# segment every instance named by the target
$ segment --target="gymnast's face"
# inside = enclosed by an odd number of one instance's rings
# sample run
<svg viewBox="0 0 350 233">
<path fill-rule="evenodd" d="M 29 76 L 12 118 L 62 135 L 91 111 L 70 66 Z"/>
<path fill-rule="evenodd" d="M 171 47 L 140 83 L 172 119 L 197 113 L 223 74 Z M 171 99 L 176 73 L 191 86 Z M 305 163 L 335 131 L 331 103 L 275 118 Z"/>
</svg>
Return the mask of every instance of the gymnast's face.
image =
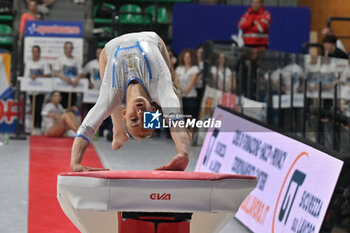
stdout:
<svg viewBox="0 0 350 233">
<path fill-rule="evenodd" d="M 152 129 L 144 129 L 143 126 L 143 112 L 146 111 L 154 111 L 149 101 L 143 97 L 139 96 L 134 98 L 130 100 L 126 103 L 126 108 L 122 113 L 123 119 L 125 120 L 126 128 L 126 129 L 130 135 L 137 139 L 142 139 L 150 137 L 153 131 Z"/>
</svg>

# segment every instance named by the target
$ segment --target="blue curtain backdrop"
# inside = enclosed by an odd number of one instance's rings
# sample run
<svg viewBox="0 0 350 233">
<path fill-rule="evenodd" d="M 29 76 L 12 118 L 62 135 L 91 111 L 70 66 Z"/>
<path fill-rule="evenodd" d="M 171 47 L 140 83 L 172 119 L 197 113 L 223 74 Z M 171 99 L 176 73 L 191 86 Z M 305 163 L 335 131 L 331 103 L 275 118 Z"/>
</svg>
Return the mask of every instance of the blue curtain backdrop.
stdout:
<svg viewBox="0 0 350 233">
<path fill-rule="evenodd" d="M 200 44 L 208 39 L 215 40 L 230 40 L 232 34 L 238 34 L 238 29 L 237 24 L 242 15 L 246 12 L 249 6 L 215 5 L 210 5 L 190 3 L 176 3 L 173 7 L 173 35 L 172 46 L 177 54 L 187 47 L 195 48 Z M 311 18 L 311 13 L 309 8 L 301 7 L 265 7 L 271 13 L 272 19 L 272 24 L 270 30 L 270 42 L 269 49 L 293 53 L 301 53 L 303 43 L 309 41 L 309 37 Z"/>
</svg>

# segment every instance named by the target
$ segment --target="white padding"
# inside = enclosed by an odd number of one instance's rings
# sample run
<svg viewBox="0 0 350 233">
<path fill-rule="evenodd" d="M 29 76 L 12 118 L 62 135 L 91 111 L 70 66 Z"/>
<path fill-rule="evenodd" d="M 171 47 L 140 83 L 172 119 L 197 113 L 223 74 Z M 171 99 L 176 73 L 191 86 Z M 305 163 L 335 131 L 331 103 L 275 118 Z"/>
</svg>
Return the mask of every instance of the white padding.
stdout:
<svg viewBox="0 0 350 233">
<path fill-rule="evenodd" d="M 186 212 L 200 211 L 209 212 L 229 212 L 236 211 L 244 199 L 254 188 L 256 184 L 256 180 L 231 179 L 211 181 L 203 180 L 159 180 L 131 179 L 111 180 L 88 177 L 66 176 L 58 176 L 58 199 L 64 198 L 69 201 L 74 208 L 78 210 L 117 211 L 133 211 Z M 151 199 L 152 193 L 155 198 L 155 200 Z"/>
<path fill-rule="evenodd" d="M 206 233 L 218 232 L 218 227 L 231 220 L 233 216 L 233 212 L 237 211 L 240 205 L 249 193 L 256 187 L 257 179 L 232 178 L 218 179 L 202 179 L 198 180 L 188 179 L 138 179 L 133 177 L 126 179 L 99 177 L 59 175 L 57 185 L 57 196 L 63 210 L 69 218 L 82 233 L 100 233 L 101 231 L 111 233 L 117 233 L 118 223 L 116 212 L 121 211 L 150 212 L 189 212 L 193 213 L 192 219 L 195 225 L 191 223 L 191 233 Z M 209 219 L 216 219 L 213 223 L 209 223 Z M 210 225 L 203 227 L 203 221 Z M 207 218 L 213 213 L 215 216 Z"/>
</svg>

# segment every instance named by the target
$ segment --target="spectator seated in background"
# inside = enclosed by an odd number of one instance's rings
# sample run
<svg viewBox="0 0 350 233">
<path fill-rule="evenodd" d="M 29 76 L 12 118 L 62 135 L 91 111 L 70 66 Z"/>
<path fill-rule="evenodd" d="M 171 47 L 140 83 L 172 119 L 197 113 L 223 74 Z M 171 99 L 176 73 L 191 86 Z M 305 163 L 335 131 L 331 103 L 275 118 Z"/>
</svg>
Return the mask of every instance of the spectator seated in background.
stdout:
<svg viewBox="0 0 350 233">
<path fill-rule="evenodd" d="M 28 0 L 27 3 L 29 11 L 22 14 L 20 21 L 19 33 L 18 44 L 20 46 L 22 45 L 22 41 L 24 36 L 25 26 L 27 21 L 30 20 L 34 20 L 36 19 L 37 7 L 37 2 L 34 0 Z"/>
<path fill-rule="evenodd" d="M 239 22 L 238 27 L 242 30 L 243 34 L 244 45 L 247 47 L 260 48 L 267 48 L 269 43 L 269 35 L 268 35 L 271 22 L 271 16 L 269 12 L 264 8 L 264 4 L 263 0 L 252 0 L 252 7 L 248 9 L 248 10 L 241 18 Z"/>
<path fill-rule="evenodd" d="M 228 60 L 224 53 L 220 53 L 214 66 L 211 67 L 211 74 L 213 79 L 213 83 L 219 90 L 226 91 L 231 91 L 232 87 L 232 72 L 228 66 L 227 67 Z"/>
<path fill-rule="evenodd" d="M 178 90 L 179 97 L 182 98 L 183 109 L 184 115 L 191 115 L 192 119 L 197 117 L 199 103 L 197 103 L 197 92 L 195 87 L 197 82 L 197 75 L 199 71 L 198 69 L 196 55 L 195 51 L 192 49 L 184 49 L 180 55 L 179 61 L 179 65 L 175 71 L 175 81 L 174 79 L 175 86 Z"/>
<path fill-rule="evenodd" d="M 99 71 L 99 57 L 102 50 L 103 49 L 99 48 L 96 51 L 96 58 L 90 61 L 84 66 L 83 71 L 84 75 L 88 77 L 89 79 L 89 88 L 99 90 L 102 82 L 101 79 Z"/>
<path fill-rule="evenodd" d="M 324 37 L 331 35 L 335 36 L 333 30 L 331 28 L 327 27 L 323 28 L 321 32 L 322 36 L 322 38 L 326 38 Z M 337 39 L 336 46 L 336 47 L 345 52 L 346 52 L 345 46 L 344 45 L 341 40 Z"/>
<path fill-rule="evenodd" d="M 38 45 L 34 45 L 32 48 L 32 59 L 30 60 L 26 60 L 25 62 L 25 66 L 24 77 L 33 79 L 34 80 L 39 77 L 50 77 L 51 73 L 49 67 L 47 63 L 41 59 L 41 49 Z M 34 124 L 35 128 L 40 128 L 41 126 L 41 110 L 44 100 L 44 93 L 34 93 L 32 94 L 36 94 L 35 109 L 35 117 Z M 30 95 L 30 98 L 32 102 L 33 100 L 33 95 Z M 31 110 L 34 111 L 34 109 Z"/>
<path fill-rule="evenodd" d="M 51 99 L 50 103 L 46 104 L 43 109 L 41 113 L 43 120 L 42 129 L 45 135 L 52 137 L 60 137 L 71 130 L 75 132 L 68 136 L 74 136 L 78 129 L 80 124 L 78 120 L 75 115 L 71 112 L 66 112 L 60 103 L 61 99 L 61 95 L 59 91 L 54 91 L 51 95 Z"/>
<path fill-rule="evenodd" d="M 64 43 L 64 55 L 60 57 L 55 65 L 54 72 L 54 76 L 58 77 L 64 81 L 68 84 L 74 86 L 78 86 L 79 82 L 80 79 L 84 77 L 80 61 L 72 55 L 73 47 L 73 43 L 69 41 L 68 41 Z M 62 104 L 64 108 L 68 108 L 68 93 L 63 93 L 62 96 Z M 72 95 L 72 105 L 76 105 L 76 95 L 74 92 Z"/>
<path fill-rule="evenodd" d="M 325 50 L 325 56 L 337 58 L 349 59 L 349 57 L 345 52 L 340 49 L 336 47 L 337 39 L 337 37 L 333 35 L 329 35 L 325 37 L 324 36 L 322 43 L 323 41 L 324 52 Z"/>
</svg>

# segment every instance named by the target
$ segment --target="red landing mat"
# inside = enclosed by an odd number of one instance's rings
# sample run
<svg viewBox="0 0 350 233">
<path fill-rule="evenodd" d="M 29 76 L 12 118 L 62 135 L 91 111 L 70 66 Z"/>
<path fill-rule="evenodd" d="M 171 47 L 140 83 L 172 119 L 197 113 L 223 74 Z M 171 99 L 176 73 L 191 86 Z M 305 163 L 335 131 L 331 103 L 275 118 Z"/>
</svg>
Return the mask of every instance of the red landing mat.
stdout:
<svg viewBox="0 0 350 233">
<path fill-rule="evenodd" d="M 61 209 L 58 201 L 56 197 L 56 192 L 57 174 L 64 172 L 70 172 L 70 159 L 71 147 L 73 142 L 73 138 L 51 138 L 39 136 L 30 136 L 30 158 L 29 181 L 29 192 L 28 223 L 28 233 L 79 233 L 79 231 L 69 220 Z M 83 161 L 84 165 L 95 167 L 103 167 L 93 146 L 90 146 L 86 151 Z"/>
</svg>

